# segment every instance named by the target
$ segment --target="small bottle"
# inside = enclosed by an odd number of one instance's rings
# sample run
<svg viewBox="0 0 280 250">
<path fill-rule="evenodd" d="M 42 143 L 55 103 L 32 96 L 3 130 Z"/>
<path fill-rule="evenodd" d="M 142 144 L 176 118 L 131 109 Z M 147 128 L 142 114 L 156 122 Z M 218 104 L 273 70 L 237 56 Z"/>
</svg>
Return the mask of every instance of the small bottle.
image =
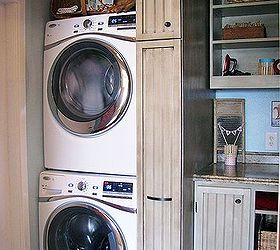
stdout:
<svg viewBox="0 0 280 250">
<path fill-rule="evenodd" d="M 261 75 L 273 75 L 274 73 L 273 69 L 273 65 L 275 60 L 272 58 L 261 58 L 260 60 L 259 58 L 258 67 L 258 74 Z"/>
</svg>

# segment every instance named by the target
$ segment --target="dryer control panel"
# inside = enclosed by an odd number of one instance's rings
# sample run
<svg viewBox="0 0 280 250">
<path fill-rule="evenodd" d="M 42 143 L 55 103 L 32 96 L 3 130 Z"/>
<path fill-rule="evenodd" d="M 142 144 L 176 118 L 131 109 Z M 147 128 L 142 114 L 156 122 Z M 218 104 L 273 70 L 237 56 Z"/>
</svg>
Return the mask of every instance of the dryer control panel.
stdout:
<svg viewBox="0 0 280 250">
<path fill-rule="evenodd" d="M 59 20 L 51 21 L 46 24 L 45 35 L 45 46 L 53 44 L 64 41 L 74 36 L 90 34 L 88 35 L 101 34 L 114 37 L 115 36 L 126 37 L 131 39 L 135 39 L 136 35 L 136 12 L 127 12 L 127 13 L 94 15 L 90 16 L 72 18 Z"/>
</svg>

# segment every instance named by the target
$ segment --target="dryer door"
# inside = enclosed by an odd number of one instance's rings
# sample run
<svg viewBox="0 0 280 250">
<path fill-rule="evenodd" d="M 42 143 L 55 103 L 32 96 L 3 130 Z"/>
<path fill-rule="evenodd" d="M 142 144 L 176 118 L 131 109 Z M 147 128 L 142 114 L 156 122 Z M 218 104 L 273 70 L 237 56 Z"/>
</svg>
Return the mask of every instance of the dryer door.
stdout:
<svg viewBox="0 0 280 250">
<path fill-rule="evenodd" d="M 49 250 L 76 250 L 80 249 L 87 250 L 123 250 L 127 249 L 124 238 L 117 224 L 101 209 L 85 203 L 81 203 L 73 204 L 63 207 L 54 212 L 50 219 L 45 231 L 45 243 L 44 249 Z"/>
<path fill-rule="evenodd" d="M 70 45 L 59 55 L 52 68 L 49 76 L 48 85 L 48 98 L 51 109 L 54 116 L 61 125 L 67 130 L 75 134 L 84 136 L 101 134 L 111 128 L 119 122 L 125 113 L 129 105 L 132 93 L 132 78 L 128 67 L 122 55 L 116 49 L 101 41 L 97 40 L 81 40 Z"/>
</svg>

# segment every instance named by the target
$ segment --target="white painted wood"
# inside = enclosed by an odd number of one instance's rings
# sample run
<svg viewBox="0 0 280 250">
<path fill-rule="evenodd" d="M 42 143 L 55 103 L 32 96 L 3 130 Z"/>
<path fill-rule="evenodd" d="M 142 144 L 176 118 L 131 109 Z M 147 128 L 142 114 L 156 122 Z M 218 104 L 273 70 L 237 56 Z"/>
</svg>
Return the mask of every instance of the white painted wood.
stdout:
<svg viewBox="0 0 280 250">
<path fill-rule="evenodd" d="M 7 122 L 8 118 L 7 113 L 7 95 L 6 72 L 6 45 L 5 36 L 1 35 L 0 38 L 0 196 L 2 201 L 0 203 L 0 236 L 1 248 L 9 250 L 11 249 L 11 237 L 10 214 L 10 199 L 9 170 L 8 147 L 8 137 L 7 132 L 8 126 Z M 5 16 L 6 10 L 4 5 L 0 3 L 0 34 L 6 34 L 6 27 Z"/>
<path fill-rule="evenodd" d="M 0 80 L 2 101 L 4 105 L 0 115 L 1 117 L 5 118 L 4 123 L 0 123 L 1 135 L 5 144 L 1 151 L 2 157 L 4 160 L 1 164 L 1 170 L 4 169 L 5 186 L 4 192 L 7 199 L 3 199 L 1 203 L 4 204 L 9 212 L 7 215 L 5 227 L 6 233 L 10 235 L 5 239 L 1 238 L 1 249 L 10 250 L 18 249 L 25 250 L 30 250 L 30 245 L 29 222 L 27 177 L 26 142 L 26 133 L 25 92 L 25 42 L 24 38 L 25 12 L 24 1 L 1 4 L 1 15 L 0 19 L 1 23 L 1 54 L 0 66 L 1 70 L 1 82 Z"/>
<path fill-rule="evenodd" d="M 181 225 L 180 221 L 181 195 L 181 99 L 181 73 L 180 40 L 161 40 L 163 41 L 142 42 L 137 44 L 138 66 L 137 70 L 138 98 L 138 126 L 138 175 L 139 177 L 138 184 L 143 190 L 139 192 L 139 203 L 138 212 L 140 229 L 139 248 L 148 250 L 153 249 L 180 249 Z M 171 198 L 171 201 L 157 201 L 148 199 L 148 196 L 159 198 Z"/>
<path fill-rule="evenodd" d="M 263 214 L 272 215 L 276 215 L 277 216 L 278 215 L 278 211 L 274 211 L 264 210 L 255 210 L 255 213 L 258 214 Z"/>
<path fill-rule="evenodd" d="M 262 6 L 263 7 L 273 5 L 273 6 L 278 4 L 278 0 L 268 0 L 266 1 L 261 1 L 251 2 L 247 2 L 231 4 L 225 4 L 213 5 L 213 8 L 216 9 L 235 9 L 239 10 L 243 7 L 244 7 L 243 11 L 240 11 L 240 14 L 243 15 L 244 15 L 244 9 L 246 9 L 246 7 Z"/>
<path fill-rule="evenodd" d="M 220 89 L 220 88 L 224 89 L 245 88 L 279 88 L 280 86 L 280 76 L 278 75 L 268 76 L 257 75 L 253 76 L 229 76 L 225 77 L 221 76 L 216 76 L 212 77 L 211 82 L 211 88 L 216 89 Z"/>
<path fill-rule="evenodd" d="M 180 38 L 181 34 L 181 30 L 180 7 L 180 0 L 136 0 L 137 12 L 137 40 L 150 40 L 157 39 L 176 38 Z M 165 22 L 170 22 L 170 27 L 165 26 Z"/>
<path fill-rule="evenodd" d="M 227 190 L 231 189 L 234 190 L 238 189 L 245 190 L 250 190 L 250 219 L 246 222 L 249 226 L 250 235 L 248 240 L 249 240 L 250 245 L 249 249 L 252 250 L 254 249 L 254 233 L 255 217 L 255 213 L 262 212 L 259 210 L 255 210 L 255 202 L 256 202 L 255 198 L 256 192 L 262 191 L 263 192 L 279 192 L 277 184 L 269 184 L 271 185 L 265 184 L 243 183 L 239 182 L 233 183 L 221 182 L 217 180 L 213 182 L 205 181 L 201 181 L 197 180 L 195 183 L 195 201 L 197 201 L 197 195 L 196 191 L 197 187 L 214 188 L 226 188 Z M 223 206 L 217 206 L 217 214 L 219 214 L 219 221 L 217 221 L 217 238 L 225 237 L 224 224 L 225 226 L 225 212 Z M 202 235 L 196 234 L 197 230 L 197 226 L 198 228 L 202 224 L 200 223 L 207 220 L 201 220 L 201 216 L 197 216 L 195 215 L 195 232 L 194 237 L 195 245 L 198 241 L 197 247 L 200 247 L 199 243 L 202 243 Z M 217 242 L 216 249 L 223 249 L 224 245 L 224 242 Z M 216 204 L 225 204 L 225 196 L 220 196 L 220 200 Z M 207 206 L 205 206 L 205 211 L 202 216 L 207 216 Z M 201 226 L 204 228 L 204 225 Z M 202 194 L 205 196 L 206 194 Z M 196 249 L 202 249 L 198 248 Z"/>
<path fill-rule="evenodd" d="M 277 9 L 279 1 L 277 0 L 269 0 L 267 1 L 263 1 L 247 2 L 232 4 L 223 4 L 213 5 L 213 10 L 218 10 L 222 16 L 240 16 L 257 15 L 261 12 L 270 13 L 277 13 Z"/>
<path fill-rule="evenodd" d="M 250 244 L 250 233 L 249 229 L 250 213 L 250 189 L 243 189 L 223 188 L 202 186 L 198 186 L 195 191 L 195 200 L 197 203 L 197 211 L 195 214 L 195 250 L 249 250 Z M 237 198 L 241 200 L 240 204 L 236 203 Z"/>
</svg>

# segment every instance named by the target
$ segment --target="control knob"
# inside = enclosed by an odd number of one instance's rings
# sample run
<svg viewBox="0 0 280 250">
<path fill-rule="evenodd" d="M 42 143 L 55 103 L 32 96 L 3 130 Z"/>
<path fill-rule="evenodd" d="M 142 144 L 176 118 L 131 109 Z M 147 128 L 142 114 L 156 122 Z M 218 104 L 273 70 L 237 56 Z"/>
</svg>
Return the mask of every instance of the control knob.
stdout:
<svg viewBox="0 0 280 250">
<path fill-rule="evenodd" d="M 87 187 L 87 183 L 84 181 L 80 181 L 77 186 L 77 187 L 80 191 L 84 191 Z"/>
<path fill-rule="evenodd" d="M 92 21 L 88 19 L 86 19 L 83 23 L 83 25 L 86 29 L 91 27 L 92 25 Z"/>
</svg>

